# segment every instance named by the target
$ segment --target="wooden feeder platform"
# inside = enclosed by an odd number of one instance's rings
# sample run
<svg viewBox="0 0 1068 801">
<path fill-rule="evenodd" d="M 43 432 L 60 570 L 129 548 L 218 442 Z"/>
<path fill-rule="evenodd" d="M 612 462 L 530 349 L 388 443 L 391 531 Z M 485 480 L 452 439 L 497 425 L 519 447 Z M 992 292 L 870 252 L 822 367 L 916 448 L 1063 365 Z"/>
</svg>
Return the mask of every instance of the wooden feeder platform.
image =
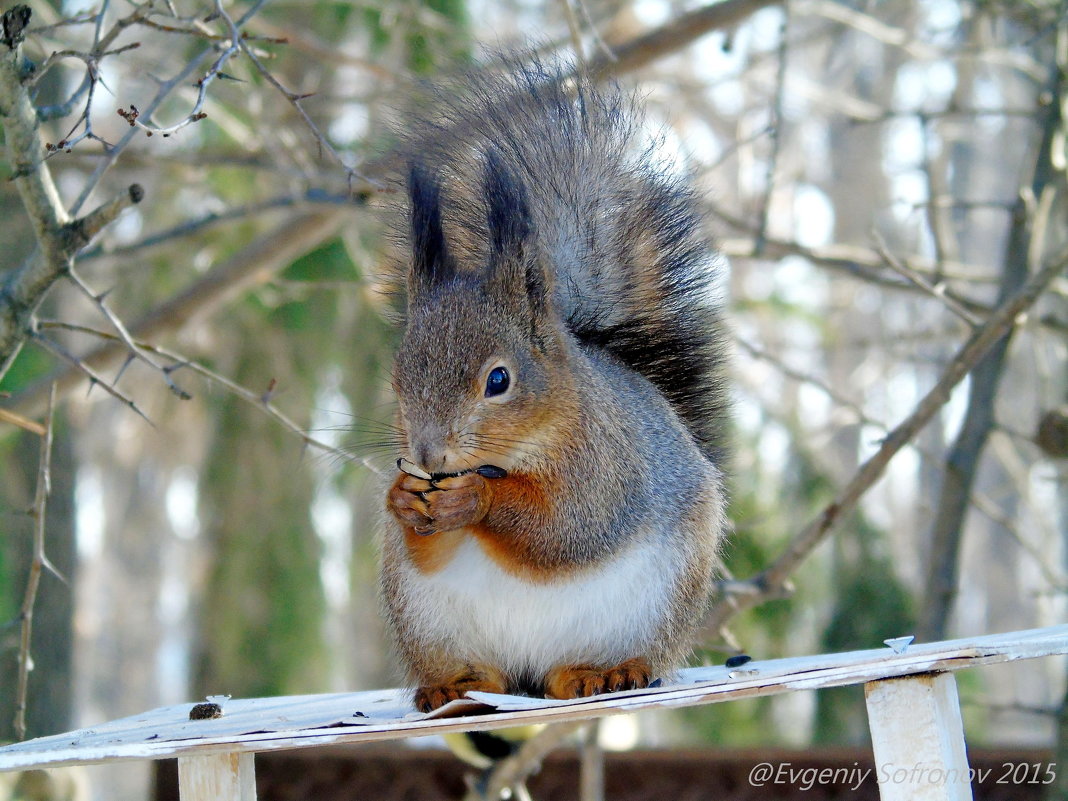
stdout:
<svg viewBox="0 0 1068 801">
<path fill-rule="evenodd" d="M 581 720 L 648 709 L 699 705 L 797 691 L 863 684 L 876 765 L 910 766 L 904 780 L 880 783 L 881 801 L 962 801 L 972 798 L 966 749 L 953 671 L 965 668 L 1068 653 L 1068 625 L 917 645 L 908 637 L 891 640 L 881 649 L 750 662 L 732 669 L 723 666 L 683 669 L 669 685 L 564 701 L 474 692 L 429 714 L 415 712 L 408 692 L 400 689 L 251 699 L 209 699 L 214 706 L 189 703 L 166 707 L 92 727 L 0 747 L 0 772 L 129 760 L 178 759 L 181 801 L 255 801 L 255 752 L 391 740 L 460 731 L 483 730 L 530 724 Z"/>
</svg>

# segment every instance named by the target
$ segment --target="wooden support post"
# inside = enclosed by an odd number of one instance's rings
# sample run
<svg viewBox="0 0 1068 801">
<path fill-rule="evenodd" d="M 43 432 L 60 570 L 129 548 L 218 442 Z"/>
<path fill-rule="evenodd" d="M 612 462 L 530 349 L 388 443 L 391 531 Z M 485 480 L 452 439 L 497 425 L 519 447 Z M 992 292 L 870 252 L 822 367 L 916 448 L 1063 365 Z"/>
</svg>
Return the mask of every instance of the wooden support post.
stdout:
<svg viewBox="0 0 1068 801">
<path fill-rule="evenodd" d="M 871 681 L 865 684 L 865 694 L 874 754 L 876 773 L 882 801 L 968 801 L 972 800 L 971 781 L 955 679 L 951 673 L 937 673 Z"/>
<path fill-rule="evenodd" d="M 254 753 L 223 753 L 178 758 L 179 796 L 181 801 L 256 801 Z"/>
</svg>

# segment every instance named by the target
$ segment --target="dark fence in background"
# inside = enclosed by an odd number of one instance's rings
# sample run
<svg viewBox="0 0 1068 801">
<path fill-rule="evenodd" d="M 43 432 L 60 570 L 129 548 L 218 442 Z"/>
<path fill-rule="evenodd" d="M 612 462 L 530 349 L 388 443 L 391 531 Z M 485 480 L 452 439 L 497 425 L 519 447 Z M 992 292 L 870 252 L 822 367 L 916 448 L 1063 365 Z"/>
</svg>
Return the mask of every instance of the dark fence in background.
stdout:
<svg viewBox="0 0 1068 801">
<path fill-rule="evenodd" d="M 610 753 L 605 754 L 605 801 L 831 801 L 879 801 L 879 790 L 872 755 L 869 749 L 836 748 L 813 750 L 675 750 Z M 464 774 L 472 770 L 447 751 L 431 748 L 367 745 L 256 754 L 257 801 L 459 801 L 464 795 Z M 983 779 L 972 783 L 974 801 L 1028 801 L 1041 799 L 1048 770 L 1057 771 L 1048 751 L 970 749 L 970 766 Z M 535 801 L 577 801 L 579 772 L 577 751 L 563 748 L 546 759 L 540 772 L 527 784 Z M 178 801 L 176 760 L 157 761 L 155 801 Z M 887 780 L 917 783 L 940 780 L 895 766 L 880 767 Z"/>
</svg>

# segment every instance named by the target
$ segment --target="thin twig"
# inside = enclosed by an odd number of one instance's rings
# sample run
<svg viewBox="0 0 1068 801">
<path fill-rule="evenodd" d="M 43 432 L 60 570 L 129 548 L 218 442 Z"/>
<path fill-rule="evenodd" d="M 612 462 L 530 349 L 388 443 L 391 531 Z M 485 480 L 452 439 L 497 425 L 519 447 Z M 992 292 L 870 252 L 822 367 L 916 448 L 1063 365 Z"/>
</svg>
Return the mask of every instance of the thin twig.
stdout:
<svg viewBox="0 0 1068 801">
<path fill-rule="evenodd" d="M 883 259 L 886 265 L 914 285 L 942 302 L 947 309 L 967 323 L 970 327 L 974 328 L 981 324 L 981 320 L 973 314 L 955 299 L 947 294 L 947 287 L 944 280 L 940 280 L 935 284 L 931 284 L 924 276 L 902 262 L 891 253 L 885 240 L 878 231 L 873 229 L 872 236 L 877 251 Z M 936 264 L 940 265 L 944 263 L 944 257 L 940 256 Z"/>
<path fill-rule="evenodd" d="M 308 128 L 315 137 L 320 150 L 325 149 L 334 161 L 345 170 L 350 187 L 355 179 L 366 181 L 375 187 L 382 188 L 382 183 L 366 177 L 346 162 L 337 151 L 303 108 L 302 101 L 306 99 L 312 95 L 292 92 L 285 88 L 265 66 L 256 54 L 245 43 L 240 42 L 241 49 L 250 60 L 264 79 L 278 90 L 290 103 L 296 110 Z"/>
<path fill-rule="evenodd" d="M 314 211 L 285 220 L 273 230 L 255 240 L 225 261 L 216 264 L 183 290 L 145 313 L 140 319 L 127 326 L 137 342 L 150 341 L 181 328 L 193 317 L 209 315 L 220 303 L 237 296 L 251 286 L 257 286 L 298 257 L 334 235 L 343 218 L 341 211 L 331 209 Z M 58 370 L 49 378 L 36 381 L 14 394 L 13 401 L 6 406 L 28 416 L 40 416 L 44 407 L 48 384 L 53 378 L 57 381 L 61 398 L 79 384 L 83 370 L 76 366 Z M 82 357 L 83 363 L 99 373 L 120 365 L 129 352 L 121 341 L 116 338 Z"/>
<path fill-rule="evenodd" d="M 366 204 L 365 195 L 335 194 L 313 189 L 281 195 L 261 201 L 232 207 L 220 212 L 210 212 L 148 235 L 137 241 L 123 245 L 104 245 L 94 247 L 79 254 L 79 264 L 103 257 L 127 256 L 180 238 L 200 233 L 213 227 L 227 222 L 255 216 L 265 212 L 298 206 L 311 206 L 315 205 L 334 206 L 344 205 L 357 206 Z"/>
<path fill-rule="evenodd" d="M 113 144 L 102 156 L 71 207 L 71 213 L 76 213 L 87 200 L 105 174 L 138 133 L 142 130 L 136 126 L 132 126 L 119 141 Z M 139 109 L 139 117 L 151 119 L 152 115 L 178 87 L 183 85 L 199 68 L 201 63 L 216 50 L 213 44 L 191 58 L 173 78 L 160 84 L 155 96 L 144 109 Z M 256 14 L 267 0 L 257 0 L 235 24 L 239 28 L 245 24 L 249 18 Z"/>
<path fill-rule="evenodd" d="M 580 73 L 586 74 L 586 59 L 582 39 L 581 28 L 575 10 L 575 0 L 560 0 L 564 15 L 567 24 L 573 50 L 575 55 L 576 63 Z"/>
<path fill-rule="evenodd" d="M 724 254 L 733 258 L 752 258 L 777 259 L 787 255 L 798 255 L 818 265 L 848 274 L 872 284 L 890 289 L 914 292 L 919 289 L 912 284 L 883 274 L 880 268 L 886 265 L 885 259 L 872 248 L 842 244 L 808 247 L 794 241 L 767 237 L 763 253 L 757 254 L 752 240 L 722 239 L 720 249 Z M 747 235 L 755 236 L 755 227 L 724 209 L 706 203 L 706 211 Z M 954 275 L 979 283 L 987 282 L 986 277 L 973 277 L 982 275 L 981 269 L 973 265 L 954 264 Z M 965 308 L 984 313 L 991 311 L 990 307 L 947 290 L 946 295 Z M 922 269 L 913 263 L 905 263 L 917 275 L 933 274 L 934 265 L 925 261 Z"/>
<path fill-rule="evenodd" d="M 41 36 L 64 27 L 68 27 L 85 24 L 96 23 L 99 16 L 99 12 L 89 12 L 87 11 L 69 18 L 65 18 L 51 24 L 36 26 L 27 29 L 26 34 L 28 37 L 33 36 Z"/>
<path fill-rule="evenodd" d="M 22 741 L 26 735 L 26 716 L 29 673 L 32 669 L 31 648 L 33 613 L 42 570 L 47 568 L 55 572 L 45 554 L 45 516 L 47 500 L 50 490 L 50 465 L 53 434 L 53 417 L 55 401 L 55 385 L 53 385 L 49 397 L 48 411 L 41 440 L 37 483 L 32 513 L 34 522 L 32 555 L 27 583 L 20 614 L 21 624 L 14 726 L 17 738 Z"/>
<path fill-rule="evenodd" d="M 709 3 L 675 17 L 669 22 L 623 44 L 616 46 L 611 56 L 603 55 L 592 57 L 589 63 L 589 74 L 601 78 L 637 69 L 655 60 L 677 51 L 713 30 L 729 28 L 743 21 L 765 7 L 779 4 L 780 0 L 722 0 Z"/>
<path fill-rule="evenodd" d="M 33 420 L 15 412 L 0 407 L 0 422 L 5 422 L 39 436 L 44 436 L 45 432 L 45 426 Z"/>
<path fill-rule="evenodd" d="M 612 48 L 604 39 L 600 33 L 592 17 L 586 4 L 583 0 L 572 0 L 581 12 L 591 36 L 595 43 L 602 53 L 602 57 L 609 62 L 614 62 L 617 60 L 614 52 Z"/>
<path fill-rule="evenodd" d="M 786 1 L 783 5 L 783 18 L 780 30 L 775 96 L 771 111 L 773 115 L 769 128 L 771 151 L 768 157 L 765 175 L 766 186 L 763 195 L 763 205 L 758 217 L 759 225 L 754 241 L 754 251 L 758 256 L 762 254 L 766 243 L 772 205 L 775 192 L 782 138 L 782 129 L 785 118 L 784 112 L 785 92 L 789 51 L 790 4 Z"/>
<path fill-rule="evenodd" d="M 151 421 L 140 409 L 135 402 L 120 391 L 110 382 L 104 379 L 96 373 L 81 359 L 70 352 L 60 344 L 41 335 L 38 331 L 34 331 L 31 335 L 32 340 L 51 353 L 69 364 L 73 368 L 87 377 L 90 382 L 90 389 L 97 385 L 123 405 L 130 409 L 151 425 L 153 425 Z"/>
<path fill-rule="evenodd" d="M 734 345 L 747 352 L 753 359 L 763 361 L 771 365 L 781 373 L 796 382 L 810 385 L 817 388 L 836 404 L 854 414 L 859 422 L 876 426 L 886 429 L 885 425 L 869 417 L 860 405 L 842 395 L 825 382 L 815 376 L 803 372 L 792 367 L 768 351 L 758 347 L 742 337 L 735 337 Z"/>
<path fill-rule="evenodd" d="M 203 110 L 210 84 L 223 73 L 222 69 L 229 60 L 241 50 L 243 46 L 241 34 L 236 25 L 223 8 L 220 0 L 215 0 L 213 13 L 227 24 L 228 36 L 223 42 L 222 51 L 214 61 L 205 74 L 196 82 L 197 96 L 192 109 L 184 118 L 169 126 L 158 126 L 143 122 L 141 112 L 132 104 L 129 110 L 119 109 L 118 113 L 127 121 L 130 126 L 140 128 L 150 135 L 155 134 L 168 137 L 184 128 L 205 118 L 207 114 Z"/>
<path fill-rule="evenodd" d="M 106 293 L 94 293 L 72 267 L 68 272 L 69 279 L 85 294 L 112 326 L 119 338 L 128 348 L 131 356 L 143 362 L 163 376 L 171 392 L 182 400 L 189 400 L 192 396 L 186 391 L 177 385 L 170 376 L 170 372 L 150 358 L 144 350 L 136 344 L 123 322 L 112 311 L 105 302 Z"/>
<path fill-rule="evenodd" d="M 270 393 L 257 393 L 215 372 L 201 364 L 166 349 L 144 342 L 132 341 L 133 347 L 139 351 L 155 354 L 169 360 L 171 364 L 165 366 L 152 364 L 170 381 L 170 373 L 186 369 L 222 387 L 266 414 L 287 429 L 298 436 L 305 444 L 348 462 L 354 461 L 354 455 L 311 436 L 291 419 L 271 404 Z M 59 321 L 40 321 L 38 327 L 43 330 L 52 329 L 63 330 L 86 334 L 111 342 L 126 342 L 117 335 L 80 325 Z M 382 472 L 366 458 L 356 457 L 356 461 L 376 473 Z"/>
<path fill-rule="evenodd" d="M 296 435 L 306 444 L 349 462 L 354 460 L 353 454 L 337 448 L 311 436 L 291 419 L 271 404 L 271 391 L 256 393 L 236 383 L 196 362 L 184 359 L 178 355 L 158 347 L 153 347 L 142 344 L 141 347 L 151 350 L 176 362 L 167 370 L 188 369 L 209 380 L 224 387 L 232 393 L 254 406 Z M 382 470 L 365 457 L 356 457 L 357 461 L 377 474 L 382 474 Z"/>
</svg>

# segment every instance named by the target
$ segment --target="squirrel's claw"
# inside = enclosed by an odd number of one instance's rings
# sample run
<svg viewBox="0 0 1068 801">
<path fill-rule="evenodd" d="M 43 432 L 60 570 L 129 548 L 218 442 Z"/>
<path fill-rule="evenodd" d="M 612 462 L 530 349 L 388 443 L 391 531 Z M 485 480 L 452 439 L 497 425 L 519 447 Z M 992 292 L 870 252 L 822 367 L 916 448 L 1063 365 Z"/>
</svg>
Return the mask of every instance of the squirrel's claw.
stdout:
<svg viewBox="0 0 1068 801">
<path fill-rule="evenodd" d="M 423 684 L 416 689 L 413 700 L 416 708 L 423 712 L 429 712 L 454 700 L 461 698 L 469 691 L 478 691 L 496 693 L 503 693 L 507 691 L 507 682 L 502 672 L 495 668 L 486 667 L 484 668 L 475 668 L 459 674 L 444 682 L 432 684 Z"/>
<path fill-rule="evenodd" d="M 387 507 L 391 514 L 403 525 L 412 527 L 418 534 L 432 534 L 433 522 L 428 504 L 424 494 L 432 489 L 429 481 L 401 472 L 387 495 Z"/>
<path fill-rule="evenodd" d="M 491 494 L 487 480 L 477 473 L 471 472 L 430 481 L 403 472 L 396 479 L 387 496 L 387 507 L 393 516 L 403 525 L 410 527 L 420 536 L 426 536 L 439 531 L 453 530 L 478 523 L 486 516 L 490 506 Z"/>
<path fill-rule="evenodd" d="M 643 658 L 634 658 L 609 668 L 598 668 L 587 665 L 569 666 L 562 666 L 552 669 L 546 678 L 545 696 L 550 698 L 569 699 L 598 695 L 602 693 L 644 688 L 648 686 L 652 677 L 652 670 L 647 660 Z"/>
<path fill-rule="evenodd" d="M 485 517 L 490 507 L 491 493 L 487 480 L 477 473 L 471 472 L 435 480 L 431 487 L 437 491 L 425 496 L 429 516 L 438 530 L 453 530 L 478 523 Z"/>
</svg>

